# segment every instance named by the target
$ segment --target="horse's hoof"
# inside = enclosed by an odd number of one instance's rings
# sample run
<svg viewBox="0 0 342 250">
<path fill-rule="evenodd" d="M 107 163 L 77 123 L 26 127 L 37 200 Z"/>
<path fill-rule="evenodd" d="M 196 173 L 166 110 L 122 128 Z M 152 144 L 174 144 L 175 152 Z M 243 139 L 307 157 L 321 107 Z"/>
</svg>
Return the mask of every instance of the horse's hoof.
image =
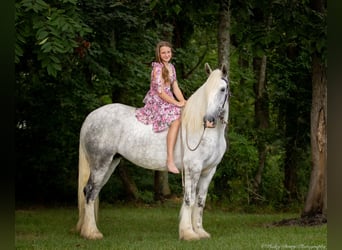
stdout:
<svg viewBox="0 0 342 250">
<path fill-rule="evenodd" d="M 195 232 L 199 235 L 199 237 L 202 239 L 209 238 L 212 236 L 203 229 L 200 230 Z"/>
<path fill-rule="evenodd" d="M 179 239 L 182 240 L 190 241 L 193 240 L 199 240 L 200 238 L 200 236 L 192 230 L 187 230 L 185 231 L 181 231 L 180 234 Z"/>
<path fill-rule="evenodd" d="M 86 232 L 81 231 L 81 236 L 86 239 L 93 240 L 98 240 L 103 238 L 103 234 L 100 231 L 96 230 L 98 231 Z"/>
</svg>

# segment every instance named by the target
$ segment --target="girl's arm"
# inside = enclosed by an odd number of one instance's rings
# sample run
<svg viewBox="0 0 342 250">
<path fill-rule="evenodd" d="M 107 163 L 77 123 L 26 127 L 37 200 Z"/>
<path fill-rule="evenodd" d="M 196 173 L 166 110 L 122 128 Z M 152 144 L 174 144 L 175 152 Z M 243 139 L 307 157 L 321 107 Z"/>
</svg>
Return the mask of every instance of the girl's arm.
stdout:
<svg viewBox="0 0 342 250">
<path fill-rule="evenodd" d="M 179 87 L 178 84 L 177 80 L 175 80 L 172 85 L 173 91 L 173 92 L 178 100 L 181 102 L 185 102 L 185 99 L 182 92 Z"/>
<path fill-rule="evenodd" d="M 181 90 L 180 89 L 178 85 L 177 77 L 175 68 L 173 64 L 171 64 L 174 77 L 174 80 L 172 84 L 172 89 L 174 94 L 178 100 L 181 104 L 180 108 L 181 107 L 183 107 L 186 103 L 186 101 Z"/>
<path fill-rule="evenodd" d="M 183 107 L 185 105 L 185 101 L 184 100 L 182 101 L 177 101 L 177 100 L 173 98 L 168 95 L 162 90 L 160 93 L 158 92 L 159 97 L 163 99 L 165 101 L 175 105 L 179 107 Z"/>
<path fill-rule="evenodd" d="M 181 107 L 185 106 L 186 102 L 182 93 L 178 86 L 178 84 L 176 80 L 175 80 L 172 85 L 174 95 L 175 95 L 178 100 L 178 101 L 175 99 L 166 94 L 162 88 L 161 92 L 158 92 L 160 98 L 161 98 L 166 101 L 179 107 Z"/>
</svg>

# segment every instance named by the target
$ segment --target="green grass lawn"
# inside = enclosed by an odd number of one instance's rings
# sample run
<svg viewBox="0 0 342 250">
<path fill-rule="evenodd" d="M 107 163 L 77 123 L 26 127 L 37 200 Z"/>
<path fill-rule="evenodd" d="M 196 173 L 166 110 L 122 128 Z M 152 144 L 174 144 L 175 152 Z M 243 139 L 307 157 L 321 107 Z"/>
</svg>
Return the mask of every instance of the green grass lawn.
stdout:
<svg viewBox="0 0 342 250">
<path fill-rule="evenodd" d="M 83 239 L 71 230 L 77 222 L 78 214 L 77 208 L 40 208 L 20 210 L 15 210 L 15 245 L 16 249 L 127 249 L 144 249 L 148 250 L 157 249 L 241 249 L 245 250 L 254 249 L 326 249 L 327 243 L 327 224 L 320 226 L 304 227 L 294 226 L 274 227 L 269 224 L 284 219 L 298 217 L 298 214 L 285 213 L 271 214 L 249 214 L 226 212 L 219 209 L 207 209 L 204 213 L 204 227 L 211 234 L 211 238 L 198 241 L 185 242 L 178 239 L 178 222 L 179 206 L 111 206 L 107 205 L 100 208 L 100 219 L 98 226 L 104 236 L 103 240 L 92 241 Z"/>
</svg>

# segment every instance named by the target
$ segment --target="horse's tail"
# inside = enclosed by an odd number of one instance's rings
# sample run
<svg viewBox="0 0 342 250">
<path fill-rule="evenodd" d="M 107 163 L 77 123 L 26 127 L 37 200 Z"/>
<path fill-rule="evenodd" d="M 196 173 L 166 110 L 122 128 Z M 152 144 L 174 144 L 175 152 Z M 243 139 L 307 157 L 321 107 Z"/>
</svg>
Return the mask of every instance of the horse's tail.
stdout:
<svg viewBox="0 0 342 250">
<path fill-rule="evenodd" d="M 81 229 L 84 221 L 85 209 L 85 196 L 83 191 L 88 181 L 90 174 L 90 168 L 89 163 L 85 154 L 84 149 L 80 142 L 79 149 L 79 163 L 78 184 L 78 201 L 79 219 L 76 227 L 76 231 L 79 232 Z M 95 219 L 97 220 L 99 200 L 100 199 L 96 198 L 95 205 Z"/>
</svg>

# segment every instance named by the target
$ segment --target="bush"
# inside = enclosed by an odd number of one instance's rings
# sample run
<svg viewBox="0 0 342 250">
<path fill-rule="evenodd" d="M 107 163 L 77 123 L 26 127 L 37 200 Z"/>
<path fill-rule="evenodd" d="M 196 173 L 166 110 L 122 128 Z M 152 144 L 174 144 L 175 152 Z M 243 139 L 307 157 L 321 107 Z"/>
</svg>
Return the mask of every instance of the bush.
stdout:
<svg viewBox="0 0 342 250">
<path fill-rule="evenodd" d="M 247 205 L 249 202 L 249 191 L 251 184 L 251 180 L 253 177 L 253 173 L 258 162 L 258 153 L 256 148 L 251 141 L 248 140 L 245 136 L 234 131 L 229 131 L 229 140 L 227 140 L 229 147 L 217 169 L 216 173 L 213 179 L 214 184 L 211 188 L 210 193 L 214 193 L 216 198 L 210 197 L 214 199 L 219 199 L 222 201 L 228 201 L 237 205 Z"/>
</svg>

